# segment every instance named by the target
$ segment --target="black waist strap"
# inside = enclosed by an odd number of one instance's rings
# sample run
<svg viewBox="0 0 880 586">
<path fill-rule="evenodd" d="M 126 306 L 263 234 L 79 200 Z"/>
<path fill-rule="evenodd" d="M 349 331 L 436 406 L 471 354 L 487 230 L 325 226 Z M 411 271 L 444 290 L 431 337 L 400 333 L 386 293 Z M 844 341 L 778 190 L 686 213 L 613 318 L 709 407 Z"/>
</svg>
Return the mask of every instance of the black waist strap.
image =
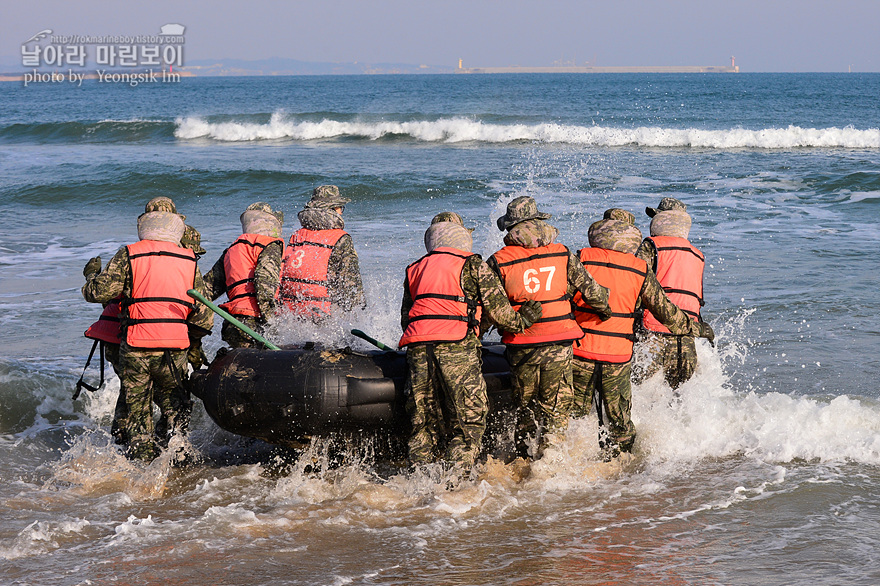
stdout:
<svg viewBox="0 0 880 586">
<path fill-rule="evenodd" d="M 463 303 L 467 303 L 468 299 L 464 296 L 459 296 L 442 294 L 430 293 L 426 293 L 424 294 L 420 294 L 415 297 L 413 301 L 430 298 L 435 299 L 440 299 Z"/>
<path fill-rule="evenodd" d="M 678 294 L 687 295 L 696 298 L 699 302 L 702 307 L 704 304 L 702 297 L 695 293 L 687 290 L 672 288 L 663 287 L 664 292 L 669 293 L 674 293 Z"/>
<path fill-rule="evenodd" d="M 229 299 L 227 300 L 231 302 L 231 301 L 247 297 L 256 297 L 256 293 L 254 292 L 245 292 L 240 294 L 227 298 Z"/>
<path fill-rule="evenodd" d="M 427 314 L 408 318 L 410 323 L 411 322 L 430 319 L 439 320 L 460 321 L 467 322 L 472 321 L 466 316 L 459 316 L 436 314 Z"/>
<path fill-rule="evenodd" d="M 634 342 L 637 340 L 635 334 L 630 334 L 614 332 L 609 332 L 582 328 L 585 333 L 593 335 L 610 337 L 617 338 L 622 338 Z"/>
<path fill-rule="evenodd" d="M 330 302 L 331 298 L 328 296 L 320 296 L 308 295 L 296 293 L 288 293 L 283 291 L 279 293 L 279 297 L 284 300 L 293 301 L 307 301 Z"/>
<path fill-rule="evenodd" d="M 600 316 L 605 314 L 601 314 L 593 308 L 576 305 L 573 310 L 580 313 L 585 313 Z M 636 312 L 630 313 L 624 313 L 612 312 L 611 317 L 633 319 L 637 318 L 640 315 Z"/>
<path fill-rule="evenodd" d="M 242 285 L 250 282 L 254 282 L 256 280 L 253 278 L 246 278 L 235 282 L 227 286 L 227 290 L 231 290 L 240 285 Z"/>
<path fill-rule="evenodd" d="M 324 280 L 300 279 L 298 278 L 284 276 L 280 278 L 282 282 L 297 283 L 305 284 L 314 285 L 326 286 L 328 281 L 326 279 Z"/>
<path fill-rule="evenodd" d="M 140 298 L 129 298 L 123 301 L 123 306 L 128 307 L 136 303 L 151 302 L 164 302 L 181 304 L 194 311 L 195 307 L 193 303 L 181 299 L 169 297 L 142 297 Z"/>
<path fill-rule="evenodd" d="M 543 317 L 539 319 L 533 323 L 546 323 L 559 321 L 572 320 L 574 319 L 574 315 L 571 313 L 553 317 L 549 317 L 545 318 Z"/>
</svg>

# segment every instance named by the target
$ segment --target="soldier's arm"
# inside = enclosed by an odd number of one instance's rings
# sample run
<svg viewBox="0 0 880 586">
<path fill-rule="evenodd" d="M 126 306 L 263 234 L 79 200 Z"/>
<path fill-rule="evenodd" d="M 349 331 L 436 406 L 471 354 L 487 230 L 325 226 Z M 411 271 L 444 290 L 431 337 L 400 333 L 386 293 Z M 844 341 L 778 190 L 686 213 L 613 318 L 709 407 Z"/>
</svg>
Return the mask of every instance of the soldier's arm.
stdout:
<svg viewBox="0 0 880 586">
<path fill-rule="evenodd" d="M 462 275 L 462 287 L 466 294 L 482 303 L 483 313 L 483 322 L 481 326 L 481 333 L 488 329 L 487 322 L 505 331 L 512 332 L 521 332 L 531 324 L 525 322 L 520 314 L 510 306 L 508 297 L 499 277 L 490 267 L 477 256 L 473 256 L 466 262 Z"/>
<path fill-rule="evenodd" d="M 359 266 L 359 260 L 350 235 L 345 235 L 337 243 L 330 257 L 328 265 L 328 278 L 333 299 L 343 310 L 348 311 L 357 308 L 366 309 L 366 303 Z"/>
<path fill-rule="evenodd" d="M 213 311 L 206 305 L 193 298 L 194 308 L 187 318 L 187 323 L 189 327 L 189 334 L 191 339 L 199 339 L 206 335 L 210 335 L 213 324 L 214 316 Z M 194 289 L 205 296 L 206 287 L 205 282 L 199 270 L 196 269 L 194 284 Z"/>
<path fill-rule="evenodd" d="M 401 305 L 401 315 L 400 317 L 401 329 L 405 331 L 409 324 L 409 313 L 414 303 L 410 291 L 408 276 L 405 279 L 403 289 L 403 297 Z"/>
<path fill-rule="evenodd" d="M 571 296 L 576 291 L 580 291 L 583 298 L 583 302 L 597 311 L 600 315 L 610 317 L 611 313 L 611 309 L 609 305 L 609 290 L 595 281 L 577 257 L 573 253 L 569 252 L 567 270 L 569 287 L 568 292 Z"/>
<path fill-rule="evenodd" d="M 205 274 L 203 279 L 205 284 L 205 297 L 213 301 L 217 299 L 226 292 L 226 282 L 224 261 L 226 250 L 224 251 L 209 271 Z"/>
<path fill-rule="evenodd" d="M 668 299 L 654 273 L 649 266 L 647 275 L 640 294 L 640 299 L 643 305 L 664 325 L 674 334 L 700 336 L 700 327 L 698 322 L 692 319 Z"/>
<path fill-rule="evenodd" d="M 636 257 L 645 261 L 650 269 L 656 274 L 656 264 L 657 254 L 656 247 L 652 240 L 645 238 L 641 243 L 635 254 Z"/>
<path fill-rule="evenodd" d="M 275 297 L 280 284 L 280 271 L 283 253 L 283 242 L 271 242 L 259 255 L 255 269 L 255 287 L 257 304 L 262 316 L 266 318 L 275 312 Z"/>
<path fill-rule="evenodd" d="M 122 294 L 127 289 L 130 294 L 131 285 L 130 266 L 127 248 L 122 246 L 107 264 L 103 271 L 89 276 L 81 291 L 84 298 L 87 302 L 105 304 Z"/>
</svg>

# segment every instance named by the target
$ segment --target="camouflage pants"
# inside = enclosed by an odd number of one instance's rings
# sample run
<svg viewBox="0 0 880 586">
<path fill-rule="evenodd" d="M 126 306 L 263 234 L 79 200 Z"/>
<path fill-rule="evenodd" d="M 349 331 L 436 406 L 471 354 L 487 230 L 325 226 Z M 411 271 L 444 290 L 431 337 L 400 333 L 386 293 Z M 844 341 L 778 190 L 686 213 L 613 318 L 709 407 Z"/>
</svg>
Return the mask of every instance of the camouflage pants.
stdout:
<svg viewBox="0 0 880 586">
<path fill-rule="evenodd" d="M 472 333 L 460 342 L 415 345 L 406 348 L 411 390 L 407 403 L 407 409 L 411 418 L 412 430 L 409 442 L 409 458 L 412 463 L 425 463 L 434 461 L 443 450 L 443 457 L 450 462 L 460 463 L 466 470 L 471 468 L 479 455 L 486 426 L 488 403 L 486 384 L 482 376 L 481 342 Z"/>
<path fill-rule="evenodd" d="M 543 445 L 545 434 L 564 432 L 567 427 L 568 419 L 573 399 L 572 374 L 572 361 L 573 355 L 571 343 L 521 348 L 507 346 L 507 356 L 511 367 L 512 381 L 514 399 L 518 406 L 516 420 L 516 442 L 519 451 L 523 456 L 530 438 L 540 438 L 539 446 Z"/>
<path fill-rule="evenodd" d="M 221 331 L 221 339 L 227 343 L 232 348 L 254 348 L 258 347 L 263 348 L 263 345 L 247 334 L 229 322 L 224 319 Z M 256 332 L 260 333 L 261 323 L 255 318 L 250 316 L 234 315 L 236 319 Z"/>
<path fill-rule="evenodd" d="M 128 409 L 125 394 L 120 385 L 120 389 L 114 411 L 114 418 L 111 427 L 111 434 L 119 444 L 127 443 L 122 428 L 128 416 Z M 119 360 L 120 352 L 120 345 L 103 342 L 104 348 L 104 354 L 107 361 L 112 367 L 117 376 L 122 379 Z"/>
<path fill-rule="evenodd" d="M 697 356 L 694 336 L 677 336 L 648 334 L 645 343 L 652 355 L 652 359 L 647 368 L 645 378 L 649 378 L 662 369 L 667 382 L 674 390 L 692 378 L 697 366 Z"/>
<path fill-rule="evenodd" d="M 591 410 L 594 392 L 598 390 L 602 399 L 607 420 L 603 419 L 606 428 L 600 430 L 599 444 L 602 449 L 612 447 L 608 440 L 617 445 L 621 451 L 630 452 L 636 436 L 635 427 L 631 420 L 631 406 L 632 402 L 631 379 L 632 364 L 630 360 L 623 364 L 613 364 L 575 358 L 573 362 L 574 396 L 574 405 L 571 416 L 580 417 L 588 415 Z"/>
<path fill-rule="evenodd" d="M 128 451 L 131 456 L 144 459 L 151 459 L 157 455 L 159 446 L 166 443 L 171 432 L 185 432 L 192 407 L 188 391 L 179 386 L 170 368 L 164 351 L 134 350 L 123 344 L 120 351 L 120 392 L 125 398 L 127 414 L 124 420 L 116 422 L 120 433 L 116 440 L 128 445 Z M 186 350 L 172 350 L 168 353 L 179 376 L 186 377 Z M 153 419 L 153 403 L 157 404 L 161 413 L 160 425 L 156 426 Z"/>
</svg>

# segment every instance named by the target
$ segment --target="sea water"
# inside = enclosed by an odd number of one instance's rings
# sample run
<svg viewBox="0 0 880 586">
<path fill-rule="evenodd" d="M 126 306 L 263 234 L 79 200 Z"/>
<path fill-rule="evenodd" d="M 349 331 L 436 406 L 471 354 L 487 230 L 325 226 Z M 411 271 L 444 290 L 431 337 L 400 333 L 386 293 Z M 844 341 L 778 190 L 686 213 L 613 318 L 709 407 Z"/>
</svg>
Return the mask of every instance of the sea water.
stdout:
<svg viewBox="0 0 880 586">
<path fill-rule="evenodd" d="M 742 74 L 734 75 L 547 75 L 186 78 L 175 84 L 0 85 L 0 582 L 8 584 L 873 584 L 880 582 L 880 332 L 875 315 L 880 301 L 880 74 Z M 571 250 L 587 246 L 586 229 L 610 206 L 631 210 L 647 236 L 646 208 L 667 195 L 685 201 L 694 220 L 690 239 L 707 254 L 704 314 L 717 333 L 716 347 L 698 341 L 699 369 L 676 393 L 657 377 L 633 387 L 633 418 L 639 433 L 633 457 L 607 465 L 599 462 L 594 416 L 573 421 L 564 440 L 528 471 L 489 462 L 475 479 L 450 490 L 442 469 L 407 474 L 377 460 L 364 448 L 334 466 L 326 445 L 318 441 L 298 455 L 219 430 L 197 402 L 187 448 L 198 457 L 193 466 L 173 468 L 167 454 L 147 466 L 126 461 L 108 434 L 119 381 L 112 374 L 101 391 L 70 400 L 91 344 L 81 334 L 101 311 L 80 298 L 83 263 L 136 240 L 136 218 L 149 198 L 169 195 L 203 237 L 205 272 L 239 233 L 239 216 L 248 204 L 263 200 L 285 212 L 285 237 L 298 228 L 296 217 L 315 185 L 335 184 L 351 199 L 344 216 L 359 255 L 369 308 L 320 330 L 280 321 L 270 330 L 275 340 L 371 348 L 348 332 L 355 326 L 391 346 L 397 342 L 404 267 L 424 253 L 422 235 L 433 214 L 456 210 L 475 231 L 475 251 L 487 256 L 503 245 L 495 220 L 514 196 L 533 195 Z M 218 324 L 206 344 L 210 356 L 221 346 Z"/>
</svg>

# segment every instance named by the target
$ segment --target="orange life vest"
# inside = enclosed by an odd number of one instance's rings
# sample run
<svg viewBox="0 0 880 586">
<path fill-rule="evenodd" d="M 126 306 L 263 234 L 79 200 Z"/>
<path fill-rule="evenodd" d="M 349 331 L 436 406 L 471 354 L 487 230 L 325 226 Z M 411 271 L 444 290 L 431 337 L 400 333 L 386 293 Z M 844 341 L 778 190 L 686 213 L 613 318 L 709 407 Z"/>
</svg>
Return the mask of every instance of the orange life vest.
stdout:
<svg viewBox="0 0 880 586">
<path fill-rule="evenodd" d="M 132 280 L 131 298 L 123 300 L 125 339 L 129 346 L 136 348 L 165 349 L 186 349 L 190 345 L 186 319 L 195 307 L 186 292 L 194 287 L 197 260 L 193 251 L 168 242 L 149 240 L 142 240 L 127 247 Z"/>
<path fill-rule="evenodd" d="M 465 294 L 460 283 L 464 264 L 474 254 L 449 247 L 439 247 L 406 268 L 409 292 L 414 302 L 408 313 L 409 322 L 398 344 L 399 348 L 417 342 L 451 342 L 463 340 L 471 330 L 478 336 L 481 311 L 479 304 Z"/>
<path fill-rule="evenodd" d="M 219 306 L 231 314 L 257 317 L 261 316 L 256 297 L 256 290 L 254 280 L 255 270 L 259 256 L 268 245 L 274 242 L 279 242 L 283 244 L 283 240 L 258 234 L 242 234 L 224 253 L 223 259 L 228 301 Z"/>
<path fill-rule="evenodd" d="M 84 332 L 84 336 L 88 338 L 114 344 L 121 344 L 121 328 L 120 323 L 121 303 L 122 295 L 108 303 L 98 320 L 94 323 Z"/>
<path fill-rule="evenodd" d="M 292 235 L 283 257 L 281 271 L 281 281 L 278 296 L 287 308 L 299 315 L 311 317 L 331 315 L 331 299 L 328 284 L 328 270 L 329 260 L 336 243 L 347 233 L 342 229 L 322 230 L 311 230 L 302 228 Z"/>
<path fill-rule="evenodd" d="M 579 257 L 585 268 L 597 282 L 609 289 L 609 305 L 613 313 L 610 319 L 603 322 L 591 307 L 584 303 L 580 291 L 575 294 L 573 302 L 577 321 L 586 335 L 575 342 L 573 350 L 576 356 L 590 360 L 622 364 L 631 360 L 635 338 L 634 331 L 636 314 L 635 309 L 647 275 L 647 263 L 631 254 L 599 248 L 584 248 L 579 253 Z"/>
<path fill-rule="evenodd" d="M 658 280 L 667 296 L 671 301 L 694 320 L 701 321 L 700 309 L 703 304 L 703 285 L 704 255 L 685 238 L 666 236 L 654 236 L 649 239 L 654 243 L 657 253 L 655 272 Z M 672 333 L 659 322 L 649 311 L 644 310 L 643 326 L 649 330 L 662 333 Z"/>
<path fill-rule="evenodd" d="M 562 342 L 569 342 L 580 338 L 583 334 L 571 311 L 567 272 L 569 251 L 563 244 L 555 243 L 536 248 L 527 248 L 519 246 L 506 246 L 494 254 L 508 298 L 514 309 L 519 309 L 526 300 L 534 300 L 542 304 L 542 317 L 530 327 L 519 333 L 502 332 L 502 342 L 509 345 L 522 346 L 532 346 Z"/>
</svg>

